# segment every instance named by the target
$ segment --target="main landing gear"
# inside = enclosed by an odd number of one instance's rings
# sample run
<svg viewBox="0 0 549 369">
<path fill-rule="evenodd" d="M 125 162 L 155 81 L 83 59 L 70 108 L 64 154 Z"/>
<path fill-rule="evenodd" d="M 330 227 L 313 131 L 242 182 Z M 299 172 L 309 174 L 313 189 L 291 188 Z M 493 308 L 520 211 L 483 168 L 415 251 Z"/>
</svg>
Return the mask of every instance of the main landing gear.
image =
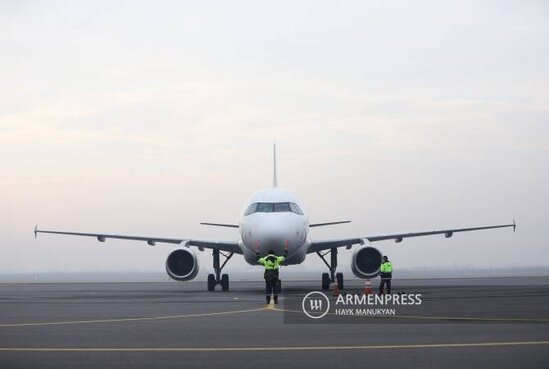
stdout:
<svg viewBox="0 0 549 369">
<path fill-rule="evenodd" d="M 344 279 L 342 273 L 336 273 L 337 263 L 337 248 L 334 247 L 327 251 L 323 253 L 317 251 L 318 256 L 321 258 L 329 269 L 329 273 L 322 273 L 322 290 L 329 290 L 331 283 L 337 282 L 339 289 L 344 289 Z M 325 257 L 329 252 L 330 256 L 330 263 L 328 263 Z"/>
<path fill-rule="evenodd" d="M 223 253 L 216 249 L 214 249 L 212 253 L 213 257 L 213 266 L 215 274 L 208 274 L 207 285 L 208 291 L 213 291 L 218 283 L 221 287 L 222 291 L 229 291 L 229 274 L 221 274 L 222 269 L 226 264 L 228 260 L 232 257 L 234 253 Z M 225 259 L 220 266 L 220 255 L 223 255 Z"/>
</svg>

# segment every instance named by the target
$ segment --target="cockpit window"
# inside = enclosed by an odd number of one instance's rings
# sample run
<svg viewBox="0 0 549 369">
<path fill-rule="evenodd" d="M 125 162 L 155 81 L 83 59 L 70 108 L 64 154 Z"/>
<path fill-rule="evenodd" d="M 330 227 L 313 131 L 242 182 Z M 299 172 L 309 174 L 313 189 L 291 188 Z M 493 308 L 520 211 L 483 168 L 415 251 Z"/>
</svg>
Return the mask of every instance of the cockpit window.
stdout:
<svg viewBox="0 0 549 369">
<path fill-rule="evenodd" d="M 244 215 L 246 216 L 251 214 L 255 212 L 256 212 L 257 207 L 257 203 L 254 203 L 250 205 L 246 211 Z"/>
<path fill-rule="evenodd" d="M 290 204 L 288 203 L 274 203 L 274 212 L 290 212 Z"/>
<path fill-rule="evenodd" d="M 297 214 L 302 215 L 304 214 L 297 204 L 293 203 L 289 203 L 291 211 Z"/>
<path fill-rule="evenodd" d="M 274 210 L 274 203 L 257 203 L 256 213 L 257 212 L 262 212 L 266 213 L 273 212 Z"/>
<path fill-rule="evenodd" d="M 254 213 L 288 212 L 291 212 L 296 214 L 303 215 L 303 213 L 299 207 L 295 203 L 285 202 L 269 203 L 265 202 L 258 203 L 254 203 L 249 206 L 244 215 L 250 215 Z"/>
</svg>

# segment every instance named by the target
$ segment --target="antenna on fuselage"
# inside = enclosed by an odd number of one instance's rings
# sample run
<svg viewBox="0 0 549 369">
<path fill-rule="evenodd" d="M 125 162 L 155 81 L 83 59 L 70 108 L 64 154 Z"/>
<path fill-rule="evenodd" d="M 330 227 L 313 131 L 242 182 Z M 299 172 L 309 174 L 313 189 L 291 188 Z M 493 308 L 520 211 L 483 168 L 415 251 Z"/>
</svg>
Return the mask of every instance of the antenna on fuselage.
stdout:
<svg viewBox="0 0 549 369">
<path fill-rule="evenodd" d="M 277 173 L 276 154 L 276 143 L 274 143 L 273 146 L 273 186 L 274 188 L 277 187 L 278 182 L 277 179 Z"/>
</svg>

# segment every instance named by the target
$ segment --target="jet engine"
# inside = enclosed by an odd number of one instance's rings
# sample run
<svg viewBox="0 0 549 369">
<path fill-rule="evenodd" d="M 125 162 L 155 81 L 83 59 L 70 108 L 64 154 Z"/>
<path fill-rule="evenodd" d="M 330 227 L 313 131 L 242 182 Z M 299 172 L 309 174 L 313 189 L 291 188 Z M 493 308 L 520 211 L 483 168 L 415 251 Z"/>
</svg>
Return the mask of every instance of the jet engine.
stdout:
<svg viewBox="0 0 549 369">
<path fill-rule="evenodd" d="M 173 279 L 179 281 L 186 281 L 195 278 L 199 270 L 199 266 L 197 258 L 194 252 L 189 249 L 179 249 L 172 252 L 168 257 L 166 261 L 166 270 L 168 275 Z"/>
<path fill-rule="evenodd" d="M 357 278 L 367 279 L 376 277 L 379 273 L 382 260 L 382 255 L 379 250 L 373 247 L 364 245 L 356 249 L 352 257 L 352 263 L 351 267 L 354 274 Z"/>
</svg>

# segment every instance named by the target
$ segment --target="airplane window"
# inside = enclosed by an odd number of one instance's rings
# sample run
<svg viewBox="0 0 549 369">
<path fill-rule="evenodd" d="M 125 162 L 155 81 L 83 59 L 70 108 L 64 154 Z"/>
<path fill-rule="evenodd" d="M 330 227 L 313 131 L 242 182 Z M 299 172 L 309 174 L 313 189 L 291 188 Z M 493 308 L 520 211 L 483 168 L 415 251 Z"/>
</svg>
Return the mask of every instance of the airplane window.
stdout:
<svg viewBox="0 0 549 369">
<path fill-rule="evenodd" d="M 296 214 L 303 215 L 303 213 L 296 203 L 282 202 L 280 203 L 254 203 L 249 206 L 244 215 L 250 215 L 257 212 L 261 213 L 280 212 L 292 212 Z"/>
<path fill-rule="evenodd" d="M 274 212 L 290 212 L 290 204 L 288 203 L 274 203 Z"/>
<path fill-rule="evenodd" d="M 273 212 L 274 210 L 274 204 L 272 203 L 257 203 L 257 207 L 256 212 Z"/>
<path fill-rule="evenodd" d="M 257 203 L 252 203 L 254 204 L 251 204 L 248 208 L 245 213 L 245 215 L 249 215 L 255 212 L 256 212 L 257 207 Z"/>
<path fill-rule="evenodd" d="M 297 204 L 293 203 L 289 203 L 291 211 L 297 214 L 302 215 L 303 215 L 303 213 Z"/>
</svg>

